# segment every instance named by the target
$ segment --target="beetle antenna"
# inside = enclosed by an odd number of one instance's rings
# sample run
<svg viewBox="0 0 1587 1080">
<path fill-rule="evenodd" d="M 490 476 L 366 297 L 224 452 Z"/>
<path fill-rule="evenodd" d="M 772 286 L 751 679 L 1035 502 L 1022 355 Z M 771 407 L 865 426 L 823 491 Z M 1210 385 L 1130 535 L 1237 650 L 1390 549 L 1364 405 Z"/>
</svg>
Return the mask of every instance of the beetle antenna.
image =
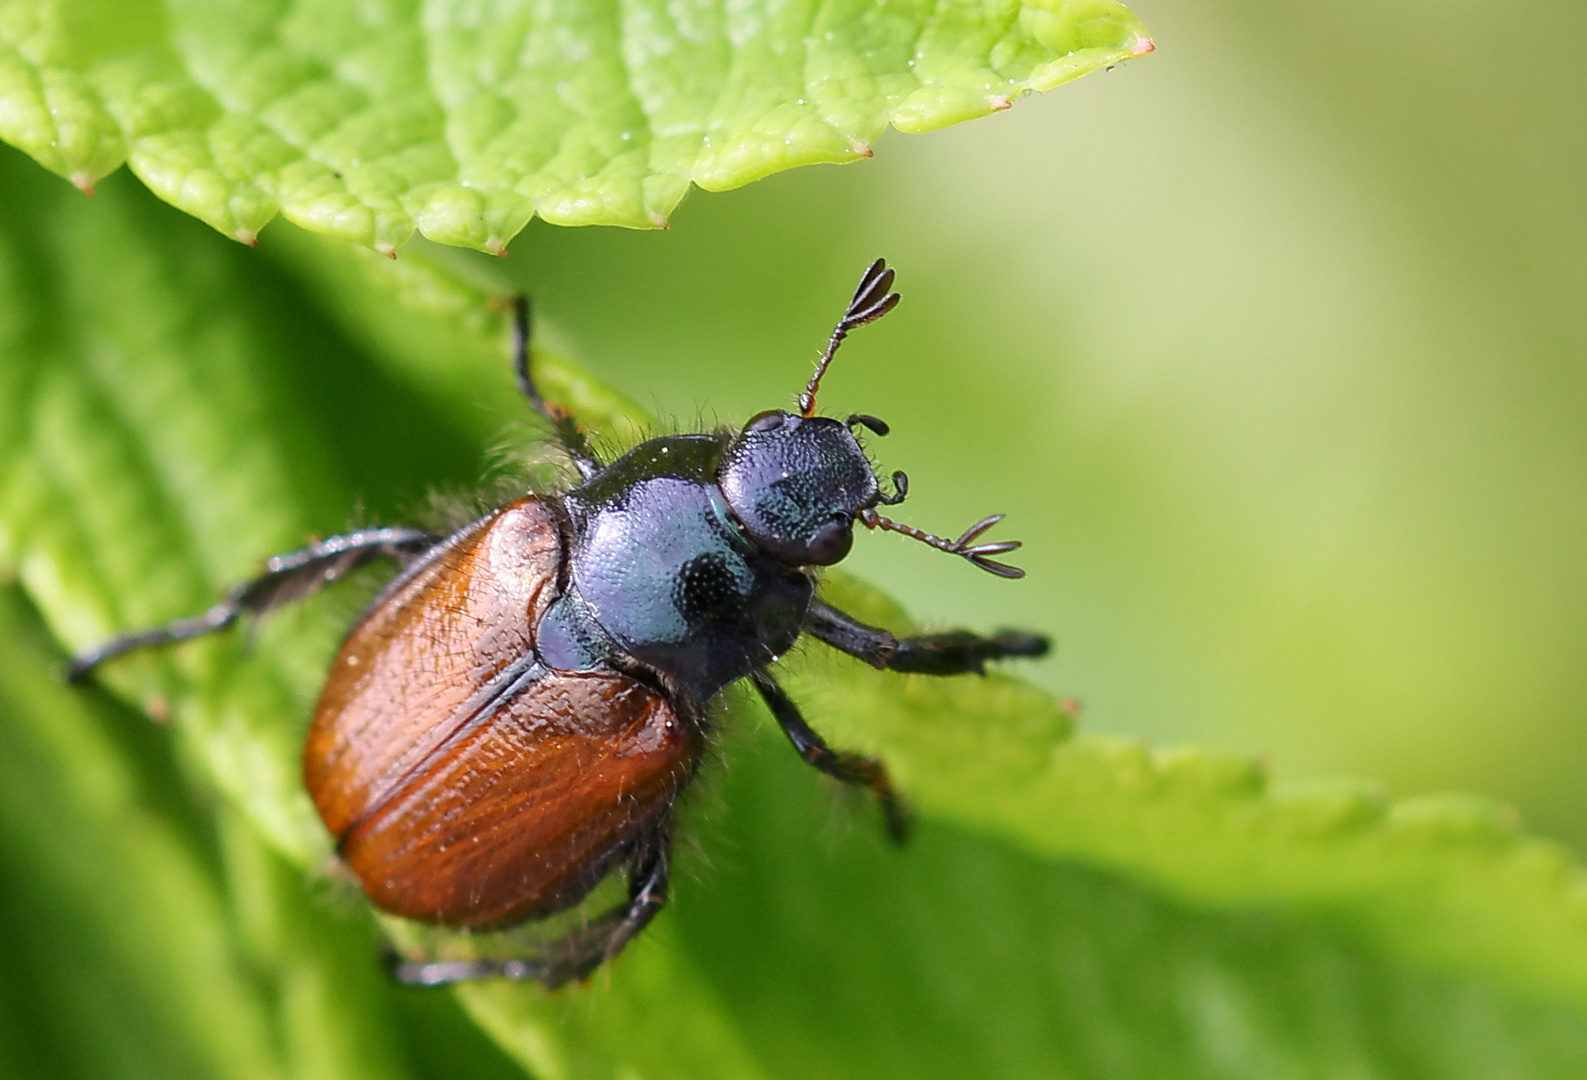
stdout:
<svg viewBox="0 0 1587 1080">
<path fill-rule="evenodd" d="M 887 267 L 884 259 L 877 258 L 865 271 L 845 312 L 830 337 L 827 345 L 805 390 L 797 400 L 802 417 L 809 418 L 815 416 L 816 396 L 821 381 L 839 346 L 850 331 L 880 318 L 895 307 L 899 301 L 899 294 L 889 292 L 895 277 L 895 272 Z"/>
<path fill-rule="evenodd" d="M 1022 546 L 1020 541 L 1005 541 L 974 544 L 975 540 L 1003 519 L 1004 514 L 995 514 L 984 518 L 969 527 L 955 540 L 950 541 L 880 515 L 874 509 L 866 508 L 855 516 L 867 528 L 898 532 L 945 552 L 962 556 L 980 568 L 1001 577 L 1013 579 L 1022 578 L 1025 574 L 1024 570 L 995 560 L 990 557 L 1016 550 Z"/>
</svg>

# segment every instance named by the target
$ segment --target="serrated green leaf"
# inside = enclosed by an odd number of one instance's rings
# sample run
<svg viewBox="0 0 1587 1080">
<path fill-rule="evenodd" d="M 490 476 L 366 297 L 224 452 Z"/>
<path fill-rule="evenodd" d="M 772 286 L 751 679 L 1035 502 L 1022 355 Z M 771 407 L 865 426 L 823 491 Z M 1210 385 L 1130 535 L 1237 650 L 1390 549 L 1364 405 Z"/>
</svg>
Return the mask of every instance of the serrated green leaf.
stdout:
<svg viewBox="0 0 1587 1080">
<path fill-rule="evenodd" d="M 927 813 L 1005 836 L 1035 853 L 1073 858 L 1129 872 L 1191 902 L 1220 907 L 1290 907 L 1333 919 L 1409 962 L 1448 972 L 1484 971 L 1518 988 L 1587 1006 L 1587 877 L 1564 846 L 1522 836 L 1507 809 L 1475 796 L 1442 795 L 1391 802 L 1371 784 L 1340 782 L 1271 788 L 1261 767 L 1251 758 L 1193 750 L 1155 751 L 1136 741 L 1069 734 L 1070 718 L 1048 695 L 1000 675 L 981 684 L 890 678 L 843 659 L 806 654 L 789 679 L 835 737 L 883 756 Z M 844 606 L 905 632 L 909 622 L 855 582 L 828 582 Z"/>
<path fill-rule="evenodd" d="M 724 711 L 721 757 L 685 806 L 698 853 L 684 852 L 674 905 L 633 949 L 588 987 L 557 996 L 519 985 L 470 988 L 463 1001 L 507 1050 L 544 1077 L 813 1075 L 1342 1076 L 1570 1076 L 1587 1064 L 1587 934 L 1580 869 L 1558 849 L 1517 835 L 1502 813 L 1476 799 L 1387 802 L 1365 785 L 1274 792 L 1250 760 L 1190 751 L 1168 753 L 1072 734 L 1073 720 L 1048 696 L 1010 678 L 933 680 L 882 675 L 810 645 L 782 665 L 807 710 L 834 743 L 882 752 L 924 819 L 917 843 L 900 852 L 884 847 L 865 803 L 846 816 L 754 707 L 735 697 Z M 0 561 L 67 644 L 196 609 L 266 554 L 344 525 L 358 491 L 376 516 L 397 519 L 403 468 L 410 484 L 457 482 L 514 408 L 499 318 L 479 306 L 494 291 L 418 254 L 394 264 L 299 239 L 267 262 L 178 219 L 122 183 L 73 206 L 10 161 L 0 235 Z M 329 598 L 266 623 L 251 650 L 231 638 L 117 663 L 103 678 L 129 702 L 167 707 L 194 782 L 213 789 L 302 874 L 326 848 L 296 780 L 296 742 L 321 665 L 352 606 Z M 557 392 L 608 422 L 628 407 L 567 365 L 552 371 Z M 875 592 L 834 573 L 825 588 L 861 616 L 903 628 L 905 616 Z M 267 921 L 248 938 L 265 959 L 359 947 L 278 934 Z"/>
<path fill-rule="evenodd" d="M 564 225 L 662 226 L 692 184 L 711 190 L 730 189 L 795 165 L 860 159 L 887 125 L 922 132 L 1007 108 L 1012 99 L 1151 50 L 1139 21 L 1113 0 L 914 0 L 728 4 L 721 0 L 507 3 L 320 0 L 291 4 L 270 0 L 8 0 L 0 6 L 0 137 L 85 190 L 125 161 L 157 195 L 248 244 L 276 214 L 314 231 L 392 252 L 417 232 L 437 241 L 500 252 L 534 215 Z"/>
</svg>

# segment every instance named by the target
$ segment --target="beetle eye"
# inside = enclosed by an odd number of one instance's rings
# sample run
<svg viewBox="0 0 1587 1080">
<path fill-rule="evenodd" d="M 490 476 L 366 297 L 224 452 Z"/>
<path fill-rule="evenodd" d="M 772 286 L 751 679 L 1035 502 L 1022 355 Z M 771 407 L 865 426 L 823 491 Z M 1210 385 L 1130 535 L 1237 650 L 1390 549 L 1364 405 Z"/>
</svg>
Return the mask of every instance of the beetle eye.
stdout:
<svg viewBox="0 0 1587 1080">
<path fill-rule="evenodd" d="M 828 522 L 819 528 L 807 545 L 807 560 L 809 564 L 827 566 L 841 561 L 851 550 L 853 541 L 852 520 L 845 514 Z"/>
<path fill-rule="evenodd" d="M 780 410 L 767 410 L 752 417 L 746 424 L 743 430 L 747 433 L 757 433 L 771 431 L 781 427 L 788 415 Z"/>
</svg>

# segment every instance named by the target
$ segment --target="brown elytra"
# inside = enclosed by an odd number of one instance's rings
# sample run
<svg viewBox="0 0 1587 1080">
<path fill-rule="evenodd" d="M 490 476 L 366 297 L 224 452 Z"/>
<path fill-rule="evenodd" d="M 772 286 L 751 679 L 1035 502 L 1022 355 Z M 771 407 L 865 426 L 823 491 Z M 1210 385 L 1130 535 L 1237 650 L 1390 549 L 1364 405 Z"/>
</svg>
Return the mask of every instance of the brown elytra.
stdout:
<svg viewBox="0 0 1587 1080">
<path fill-rule="evenodd" d="M 560 673 L 534 667 L 534 626 L 558 594 L 557 575 L 565 554 L 555 509 L 531 496 L 497 511 L 456 535 L 393 583 L 342 645 L 323 690 L 303 755 L 307 786 L 343 857 L 377 906 L 396 915 L 465 929 L 507 926 L 559 910 L 577 899 L 607 870 L 610 859 L 664 810 L 691 775 L 702 750 L 697 725 L 680 723 L 668 701 L 655 690 L 617 672 Z"/>
</svg>

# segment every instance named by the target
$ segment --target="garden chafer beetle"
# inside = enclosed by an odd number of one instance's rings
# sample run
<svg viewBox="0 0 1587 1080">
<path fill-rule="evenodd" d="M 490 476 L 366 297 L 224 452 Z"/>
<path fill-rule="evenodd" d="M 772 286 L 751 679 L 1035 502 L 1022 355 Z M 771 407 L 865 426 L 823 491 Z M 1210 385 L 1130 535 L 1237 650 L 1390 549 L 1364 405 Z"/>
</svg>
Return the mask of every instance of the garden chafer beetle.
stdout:
<svg viewBox="0 0 1587 1080">
<path fill-rule="evenodd" d="M 980 672 L 990 659 L 1043 656 L 1048 639 L 1025 631 L 985 637 L 962 631 L 901 637 L 860 622 L 816 597 L 816 572 L 849 554 L 855 525 L 902 533 L 1008 579 L 1023 573 L 997 559 L 1019 543 L 980 540 L 1001 516 L 986 517 L 951 541 L 896 522 L 878 511 L 906 498 L 908 477 L 896 471 L 886 493 L 855 433 L 888 434 L 873 415 L 826 418 L 815 411 L 820 382 L 845 335 L 895 307 L 894 272 L 879 259 L 868 268 L 793 411 L 762 411 L 737 431 L 659 436 L 603 464 L 572 415 L 539 395 L 529 367 L 529 305 L 514 301 L 514 367 L 524 398 L 545 418 L 582 480 L 566 491 L 524 495 L 445 536 L 414 528 L 369 528 L 269 559 L 265 572 L 201 615 L 114 639 L 77 655 L 68 674 L 78 680 L 121 652 L 198 637 L 312 591 L 377 558 L 392 558 L 403 568 L 364 611 L 340 647 L 318 701 L 302 757 L 306 786 L 343 859 L 377 908 L 400 917 L 467 931 L 500 929 L 547 917 L 577 904 L 614 870 L 627 880 L 627 901 L 526 957 L 504 960 L 398 959 L 394 972 L 405 982 L 430 985 L 488 976 L 535 979 L 549 988 L 588 975 L 641 931 L 666 901 L 674 802 L 696 772 L 706 741 L 709 702 L 729 683 L 749 678 L 804 761 L 825 773 L 875 792 L 893 838 L 903 839 L 908 819 L 880 761 L 828 748 L 767 669 L 804 634 L 880 668 L 933 675 Z"/>
</svg>

